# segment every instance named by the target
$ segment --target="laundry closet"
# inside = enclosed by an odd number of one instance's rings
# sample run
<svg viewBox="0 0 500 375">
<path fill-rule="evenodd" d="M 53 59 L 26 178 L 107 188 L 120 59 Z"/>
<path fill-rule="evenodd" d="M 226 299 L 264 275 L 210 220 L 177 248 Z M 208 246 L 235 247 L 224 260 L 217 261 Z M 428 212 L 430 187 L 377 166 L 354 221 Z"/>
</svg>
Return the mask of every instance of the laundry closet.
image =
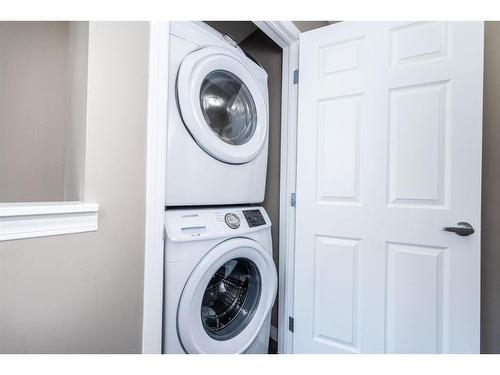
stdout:
<svg viewBox="0 0 500 375">
<path fill-rule="evenodd" d="M 169 53 L 169 104 L 168 108 L 165 203 L 165 240 L 163 349 L 164 353 L 268 353 L 271 340 L 271 351 L 277 351 L 277 297 L 279 258 L 280 153 L 282 50 L 252 22 L 172 22 L 170 26 Z"/>
</svg>

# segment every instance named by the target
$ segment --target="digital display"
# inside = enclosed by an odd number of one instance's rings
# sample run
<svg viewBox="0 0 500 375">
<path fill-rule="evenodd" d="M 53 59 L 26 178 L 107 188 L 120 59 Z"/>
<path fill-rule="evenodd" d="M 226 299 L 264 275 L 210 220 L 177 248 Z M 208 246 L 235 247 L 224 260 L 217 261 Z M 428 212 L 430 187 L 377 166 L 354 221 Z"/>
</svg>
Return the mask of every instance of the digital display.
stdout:
<svg viewBox="0 0 500 375">
<path fill-rule="evenodd" d="M 249 226 L 250 227 L 254 227 L 264 225 L 266 224 L 265 220 L 260 210 L 256 209 L 252 210 L 243 210 L 243 213 L 246 220 Z"/>
</svg>

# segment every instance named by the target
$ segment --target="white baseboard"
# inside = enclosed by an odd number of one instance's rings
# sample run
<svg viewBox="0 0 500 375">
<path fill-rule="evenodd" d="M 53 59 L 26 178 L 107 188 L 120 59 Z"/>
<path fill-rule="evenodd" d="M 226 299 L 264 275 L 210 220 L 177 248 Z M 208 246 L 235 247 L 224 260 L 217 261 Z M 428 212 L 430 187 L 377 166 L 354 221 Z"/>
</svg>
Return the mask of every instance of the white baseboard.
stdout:
<svg viewBox="0 0 500 375">
<path fill-rule="evenodd" d="M 270 338 L 277 342 L 278 342 L 278 330 L 276 326 L 271 325 L 270 330 Z"/>
</svg>

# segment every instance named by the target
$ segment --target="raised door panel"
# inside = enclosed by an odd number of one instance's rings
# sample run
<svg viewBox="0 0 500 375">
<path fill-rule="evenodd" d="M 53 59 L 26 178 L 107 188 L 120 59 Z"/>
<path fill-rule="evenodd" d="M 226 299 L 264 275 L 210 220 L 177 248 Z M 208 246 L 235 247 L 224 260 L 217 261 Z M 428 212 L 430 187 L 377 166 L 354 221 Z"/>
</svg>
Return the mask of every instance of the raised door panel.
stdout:
<svg viewBox="0 0 500 375">
<path fill-rule="evenodd" d="M 396 205 L 402 204 L 424 206 L 430 205 L 437 206 L 442 206 L 446 203 L 445 188 L 447 181 L 446 161 L 448 157 L 447 150 L 448 140 L 450 133 L 447 127 L 449 121 L 448 104 L 448 82 L 433 82 L 410 87 L 404 87 L 390 90 L 389 95 L 389 163 L 389 205 Z"/>
<path fill-rule="evenodd" d="M 391 49 L 391 63 L 393 67 L 401 66 L 424 62 L 428 62 L 448 56 L 449 47 L 448 44 L 448 22 L 418 22 L 391 29 L 390 37 Z"/>
<path fill-rule="evenodd" d="M 392 353 L 442 353 L 446 302 L 446 292 L 448 287 L 447 266 L 447 249 L 434 247 L 406 244 L 388 243 L 386 257 L 387 262 L 386 309 L 386 351 Z"/>
<path fill-rule="evenodd" d="M 358 284 L 357 280 L 358 270 L 357 261 L 359 240 L 355 239 L 340 238 L 325 236 L 317 236 L 315 241 L 314 258 L 314 301 L 313 330 L 314 340 L 324 345 L 328 345 L 340 351 L 357 353 L 357 322 L 358 318 L 357 311 L 357 304 Z"/>
<path fill-rule="evenodd" d="M 352 95 L 318 101 L 318 117 L 317 158 L 317 203 L 359 203 L 359 183 L 360 129 L 362 118 L 362 95 Z"/>
</svg>

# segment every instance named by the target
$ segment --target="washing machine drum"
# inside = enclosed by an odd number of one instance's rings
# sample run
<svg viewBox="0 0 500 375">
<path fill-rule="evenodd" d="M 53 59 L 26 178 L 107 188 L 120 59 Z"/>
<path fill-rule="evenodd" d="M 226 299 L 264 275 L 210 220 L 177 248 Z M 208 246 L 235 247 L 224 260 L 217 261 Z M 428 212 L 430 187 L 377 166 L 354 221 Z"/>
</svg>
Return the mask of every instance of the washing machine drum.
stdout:
<svg viewBox="0 0 500 375">
<path fill-rule="evenodd" d="M 277 277 L 273 260 L 257 242 L 242 237 L 223 242 L 210 251 L 196 267 L 186 284 L 180 300 L 177 318 L 179 337 L 184 348 L 188 353 L 243 353 L 253 342 L 261 330 L 273 304 L 277 288 Z"/>
<path fill-rule="evenodd" d="M 230 50 L 219 47 L 205 47 L 192 52 L 183 59 L 179 71 L 177 81 L 177 97 L 182 118 L 188 130 L 200 147 L 213 157 L 226 163 L 239 164 L 249 162 L 257 156 L 265 143 L 267 135 L 267 94 L 254 76 L 252 70 L 242 58 L 236 55 Z"/>
</svg>

